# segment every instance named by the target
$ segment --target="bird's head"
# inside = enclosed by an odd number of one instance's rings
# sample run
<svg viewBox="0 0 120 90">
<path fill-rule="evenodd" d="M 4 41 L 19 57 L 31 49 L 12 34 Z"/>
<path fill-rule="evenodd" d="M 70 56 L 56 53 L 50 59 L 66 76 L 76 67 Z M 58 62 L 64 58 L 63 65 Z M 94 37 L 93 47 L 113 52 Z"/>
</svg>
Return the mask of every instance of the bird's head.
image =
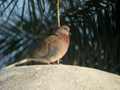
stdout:
<svg viewBox="0 0 120 90">
<path fill-rule="evenodd" d="M 70 33 L 70 28 L 68 26 L 64 25 L 60 27 L 59 27 L 57 31 L 57 33 L 61 33 L 67 35 L 71 34 Z"/>
</svg>

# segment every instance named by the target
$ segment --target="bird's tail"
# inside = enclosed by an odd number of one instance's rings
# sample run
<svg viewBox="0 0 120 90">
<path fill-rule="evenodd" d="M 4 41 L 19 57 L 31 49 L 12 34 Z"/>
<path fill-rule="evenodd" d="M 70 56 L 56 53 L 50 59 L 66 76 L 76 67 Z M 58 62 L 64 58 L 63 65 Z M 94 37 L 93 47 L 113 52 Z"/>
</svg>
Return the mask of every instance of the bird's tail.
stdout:
<svg viewBox="0 0 120 90">
<path fill-rule="evenodd" d="M 27 58 L 25 59 L 24 59 L 20 61 L 15 63 L 8 66 L 6 67 L 9 68 L 17 66 L 24 66 L 28 65 L 26 66 L 31 65 L 38 65 L 43 64 L 41 65 L 46 64 L 52 64 L 48 62 L 48 60 L 40 58 L 35 59 L 37 58 Z"/>
</svg>

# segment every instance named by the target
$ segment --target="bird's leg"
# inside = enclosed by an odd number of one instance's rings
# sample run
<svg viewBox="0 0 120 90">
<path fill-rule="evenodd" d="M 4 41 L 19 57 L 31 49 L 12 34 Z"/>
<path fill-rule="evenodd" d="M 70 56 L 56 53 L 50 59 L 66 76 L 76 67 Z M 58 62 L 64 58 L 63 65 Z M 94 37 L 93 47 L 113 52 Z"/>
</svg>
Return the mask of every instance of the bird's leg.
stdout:
<svg viewBox="0 0 120 90">
<path fill-rule="evenodd" d="M 57 64 L 60 64 L 60 60 L 57 60 Z"/>
<path fill-rule="evenodd" d="M 52 65 L 52 63 L 48 62 L 47 65 Z"/>
<path fill-rule="evenodd" d="M 54 62 L 47 63 L 50 64 L 55 65 L 53 64 L 57 65 L 55 64 L 60 64 L 60 60 L 57 60 Z"/>
</svg>

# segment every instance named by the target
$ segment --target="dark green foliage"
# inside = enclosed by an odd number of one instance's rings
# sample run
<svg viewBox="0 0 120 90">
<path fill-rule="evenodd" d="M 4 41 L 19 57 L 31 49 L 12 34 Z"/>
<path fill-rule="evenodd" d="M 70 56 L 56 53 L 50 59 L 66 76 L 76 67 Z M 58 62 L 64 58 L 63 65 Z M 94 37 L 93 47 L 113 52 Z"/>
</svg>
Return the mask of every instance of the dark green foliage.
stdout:
<svg viewBox="0 0 120 90">
<path fill-rule="evenodd" d="M 118 20 L 119 16 L 118 12 L 120 11 L 118 7 L 119 5 L 117 0 L 65 0 L 61 0 L 61 24 L 66 24 L 70 26 L 71 30 L 71 44 L 69 50 L 69 51 L 65 57 L 63 63 L 68 64 L 84 66 L 93 67 L 104 70 L 120 74 L 120 57 L 119 52 L 120 54 L 120 47 L 119 49 L 120 44 L 120 40 L 119 31 L 120 21 Z M 30 32 L 33 36 L 38 37 L 42 37 L 46 34 L 43 33 L 47 33 L 52 32 L 52 28 L 56 27 L 57 22 L 56 11 L 56 4 L 55 0 L 7 0 L 3 1 L 0 1 L 0 7 L 1 23 L 7 22 L 12 23 L 14 23 L 14 25 L 17 29 L 21 28 L 22 31 Z M 13 48 L 12 46 L 11 51 Z M 7 28 L 8 29 L 12 27 Z M 20 6 L 21 3 L 21 8 Z M 117 19 L 117 24 L 116 22 Z"/>
</svg>

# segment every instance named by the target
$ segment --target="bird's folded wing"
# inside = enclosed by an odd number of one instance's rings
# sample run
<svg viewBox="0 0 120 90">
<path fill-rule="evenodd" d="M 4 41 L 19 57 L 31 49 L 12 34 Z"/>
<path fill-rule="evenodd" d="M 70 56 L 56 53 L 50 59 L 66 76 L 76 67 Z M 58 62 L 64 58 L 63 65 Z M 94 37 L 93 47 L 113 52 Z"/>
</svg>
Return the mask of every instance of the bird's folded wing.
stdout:
<svg viewBox="0 0 120 90">
<path fill-rule="evenodd" d="M 41 47 L 40 48 L 36 48 L 36 49 L 33 54 L 33 58 L 39 58 L 37 57 L 41 58 L 45 57 L 43 58 L 47 57 L 46 58 L 48 57 L 48 59 L 50 55 L 51 56 L 55 54 L 57 50 L 57 46 L 58 42 L 59 41 L 57 36 L 56 35 L 52 35 L 50 36 L 44 40 L 41 44 Z"/>
</svg>

